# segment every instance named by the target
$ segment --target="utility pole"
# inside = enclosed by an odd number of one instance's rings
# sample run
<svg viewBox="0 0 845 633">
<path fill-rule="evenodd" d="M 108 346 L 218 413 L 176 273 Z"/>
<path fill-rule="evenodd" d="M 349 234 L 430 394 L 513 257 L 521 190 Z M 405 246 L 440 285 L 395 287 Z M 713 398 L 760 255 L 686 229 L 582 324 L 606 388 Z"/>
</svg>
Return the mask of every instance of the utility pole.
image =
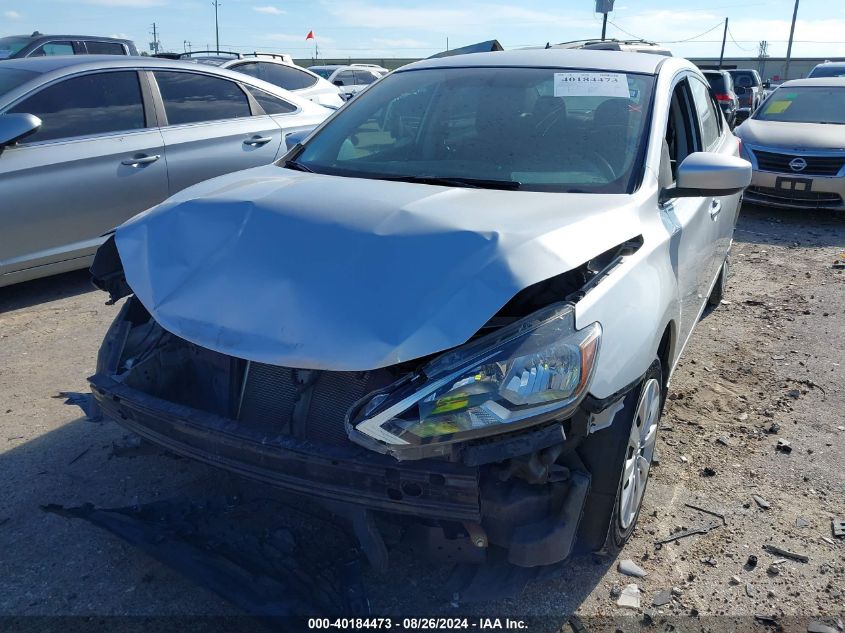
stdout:
<svg viewBox="0 0 845 633">
<path fill-rule="evenodd" d="M 792 48 L 794 33 L 799 5 L 799 0 L 795 0 L 794 10 L 793 13 L 790 31 L 784 73 L 784 81 L 789 80 L 789 71 L 791 59 Z"/>
<path fill-rule="evenodd" d="M 157 26 L 155 22 L 152 25 L 152 30 L 153 40 L 150 44 L 150 49 L 153 53 L 155 55 L 159 53 L 159 42 L 157 32 Z"/>
<path fill-rule="evenodd" d="M 215 12 L 215 24 L 216 46 L 216 50 L 220 51 L 219 38 L 219 32 L 218 9 L 220 5 L 221 7 L 219 0 L 213 0 L 212 4 L 213 4 Z"/>
<path fill-rule="evenodd" d="M 758 69 L 761 76 L 765 81 L 766 77 L 765 72 L 766 59 L 768 56 L 768 41 L 759 41 L 758 52 L 758 56 L 759 60 L 758 65 Z"/>
<path fill-rule="evenodd" d="M 725 18 L 725 23 L 723 37 L 718 69 L 722 69 L 726 40 L 728 28 L 728 17 Z"/>
</svg>

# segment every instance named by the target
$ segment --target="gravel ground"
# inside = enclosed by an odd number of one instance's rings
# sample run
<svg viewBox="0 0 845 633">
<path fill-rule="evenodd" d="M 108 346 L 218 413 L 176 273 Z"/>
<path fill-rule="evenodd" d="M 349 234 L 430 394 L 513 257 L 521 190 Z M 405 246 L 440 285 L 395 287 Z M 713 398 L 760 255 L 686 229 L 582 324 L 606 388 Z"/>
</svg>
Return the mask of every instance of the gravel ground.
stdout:
<svg viewBox="0 0 845 633">
<path fill-rule="evenodd" d="M 732 252 L 733 272 L 724 304 L 703 318 L 675 374 L 660 433 L 658 456 L 638 527 L 620 559 L 631 559 L 649 574 L 643 578 L 628 578 L 617 571 L 617 561 L 593 557 L 572 560 L 552 578 L 530 583 L 518 596 L 472 605 L 472 612 L 490 616 L 543 616 L 542 629 L 557 630 L 573 612 L 592 629 L 654 621 L 659 625 L 710 630 L 765 626 L 764 615 L 786 630 L 806 630 L 811 619 L 842 629 L 845 600 L 845 539 L 832 537 L 831 519 L 845 515 L 845 367 L 845 271 L 832 265 L 845 249 L 845 217 L 818 213 L 786 212 L 744 207 Z M 117 458 L 114 449 L 127 435 L 113 423 L 90 423 L 55 397 L 58 391 L 83 391 L 94 368 L 96 349 L 117 308 L 104 305 L 105 295 L 90 289 L 85 271 L 0 289 L 0 524 L 0 616 L 237 615 L 236 608 L 91 525 L 41 512 L 41 504 L 120 506 L 183 495 L 205 495 L 217 491 L 219 474 L 207 467 L 160 453 Z M 398 551 L 387 577 L 368 572 L 366 579 L 376 613 L 459 614 L 443 590 L 447 568 L 418 562 L 409 551 Z M 675 532 L 722 520 L 688 507 L 687 502 L 725 516 L 724 524 L 706 534 L 687 537 L 657 549 L 654 542 Z M 631 583 L 639 586 L 640 609 L 618 607 L 616 594 Z M 306 538 L 326 535 L 319 523 L 297 517 L 296 528 Z M 810 558 L 806 563 L 766 551 L 766 543 Z M 788 442 L 792 452 L 776 450 L 779 439 Z M 746 563 L 752 554 L 759 561 L 753 569 Z"/>
</svg>

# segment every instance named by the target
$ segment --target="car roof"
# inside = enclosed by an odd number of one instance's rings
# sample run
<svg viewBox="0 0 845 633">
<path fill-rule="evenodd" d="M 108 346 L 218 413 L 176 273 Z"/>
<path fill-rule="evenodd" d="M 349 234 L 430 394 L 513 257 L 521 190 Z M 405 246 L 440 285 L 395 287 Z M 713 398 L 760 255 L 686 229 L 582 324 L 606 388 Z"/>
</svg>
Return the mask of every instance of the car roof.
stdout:
<svg viewBox="0 0 845 633">
<path fill-rule="evenodd" d="M 817 64 L 816 68 L 817 67 L 840 67 L 845 66 L 845 62 L 841 61 L 828 61 Z"/>
<path fill-rule="evenodd" d="M 84 40 L 93 39 L 105 41 L 124 42 L 130 41 L 128 39 L 111 37 L 109 36 L 87 35 L 55 34 L 40 34 L 28 34 L 12 35 L 7 37 L 25 39 L 30 40 L 34 40 L 46 38 L 51 39 L 57 38 L 68 39 L 80 39 Z"/>
<path fill-rule="evenodd" d="M 815 78 L 808 78 L 792 80 L 783 83 L 778 87 L 805 87 L 809 86 L 822 87 L 845 87 L 845 77 L 819 77 Z"/>
<path fill-rule="evenodd" d="M 0 61 L 0 68 L 15 68 L 40 73 L 45 73 L 76 66 L 86 69 L 135 67 L 141 65 L 150 67 L 177 68 L 197 70 L 198 63 L 166 59 L 149 56 L 90 55 L 68 55 L 66 56 L 50 56 L 7 59 Z"/>
<path fill-rule="evenodd" d="M 0 101 L 13 100 L 31 89 L 33 81 L 38 84 L 78 72 L 96 71 L 114 69 L 125 69 L 180 70 L 217 75 L 235 81 L 249 84 L 272 93 L 278 91 L 284 93 L 285 97 L 300 106 L 304 103 L 310 103 L 307 99 L 289 91 L 254 77 L 216 66 L 144 56 L 90 55 L 78 55 L 74 56 L 50 56 L 31 58 L 0 60 L 0 69 L 9 68 L 32 71 L 40 75 L 5 94 L 0 94 Z"/>
<path fill-rule="evenodd" d="M 656 74 L 660 66 L 669 58 L 664 56 L 635 52 L 575 49 L 527 49 L 458 55 L 450 57 L 423 60 L 405 66 L 393 72 L 402 72 L 427 68 L 462 67 L 546 67 L 579 68 L 617 72 L 627 72 L 643 74 Z"/>
</svg>

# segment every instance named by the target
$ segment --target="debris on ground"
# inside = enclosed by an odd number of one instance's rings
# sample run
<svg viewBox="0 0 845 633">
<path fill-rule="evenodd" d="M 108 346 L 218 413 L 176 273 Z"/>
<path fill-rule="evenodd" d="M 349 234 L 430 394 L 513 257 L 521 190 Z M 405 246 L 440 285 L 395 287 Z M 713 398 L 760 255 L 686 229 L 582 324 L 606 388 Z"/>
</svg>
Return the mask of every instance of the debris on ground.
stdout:
<svg viewBox="0 0 845 633">
<path fill-rule="evenodd" d="M 789 441 L 782 439 L 778 439 L 776 449 L 778 452 L 787 453 L 787 454 L 792 452 L 792 448 Z"/>
<path fill-rule="evenodd" d="M 655 546 L 659 549 L 662 545 L 695 535 L 702 535 L 707 534 L 723 524 L 716 522 L 712 522 L 702 526 L 686 530 L 682 530 L 673 534 L 666 538 L 655 542 Z"/>
<path fill-rule="evenodd" d="M 668 590 L 662 590 L 655 595 L 652 602 L 652 606 L 657 607 L 661 607 L 666 605 L 672 602 L 672 592 Z"/>
<path fill-rule="evenodd" d="M 798 528 L 806 528 L 810 526 L 810 523 L 806 519 L 802 517 L 797 517 L 795 523 L 795 527 Z"/>
<path fill-rule="evenodd" d="M 845 537 L 845 518 L 840 517 L 832 520 L 832 532 L 835 537 Z"/>
<path fill-rule="evenodd" d="M 771 505 L 766 499 L 761 496 L 755 494 L 751 496 L 755 502 L 760 508 L 765 510 L 770 509 Z"/>
<path fill-rule="evenodd" d="M 73 464 L 79 460 L 89 452 L 91 447 L 89 446 L 80 453 L 78 455 L 68 462 L 68 466 Z"/>
<path fill-rule="evenodd" d="M 782 556 L 794 560 L 805 563 L 809 562 L 809 557 L 803 554 L 788 551 L 771 544 L 764 544 L 763 548 L 771 554 Z"/>
<path fill-rule="evenodd" d="M 730 584 L 734 585 L 738 585 L 741 584 L 741 580 L 739 576 L 735 575 L 733 576 L 732 576 L 730 580 Z"/>
<path fill-rule="evenodd" d="M 747 582 L 745 585 L 745 591 L 747 596 L 751 598 L 755 597 L 757 595 L 757 591 L 756 590 L 751 584 Z"/>
<path fill-rule="evenodd" d="M 744 568 L 748 571 L 755 569 L 758 563 L 758 557 L 755 555 L 750 555 L 747 560 Z"/>
<path fill-rule="evenodd" d="M 628 585 L 622 590 L 616 605 L 623 607 L 636 609 L 640 609 L 641 599 L 641 594 L 638 585 L 633 583 Z"/>
<path fill-rule="evenodd" d="M 727 525 L 727 521 L 725 515 L 702 507 L 700 506 L 688 503 L 683 504 L 689 508 L 714 516 L 721 519 L 723 523 L 723 525 Z"/>
<path fill-rule="evenodd" d="M 836 627 L 828 625 L 822 622 L 817 621 L 813 621 L 808 624 L 807 631 L 809 633 L 839 633 L 839 629 Z"/>
<path fill-rule="evenodd" d="M 647 576 L 647 572 L 640 567 L 630 559 L 626 559 L 619 561 L 618 568 L 619 572 L 628 576 L 640 578 Z"/>
</svg>

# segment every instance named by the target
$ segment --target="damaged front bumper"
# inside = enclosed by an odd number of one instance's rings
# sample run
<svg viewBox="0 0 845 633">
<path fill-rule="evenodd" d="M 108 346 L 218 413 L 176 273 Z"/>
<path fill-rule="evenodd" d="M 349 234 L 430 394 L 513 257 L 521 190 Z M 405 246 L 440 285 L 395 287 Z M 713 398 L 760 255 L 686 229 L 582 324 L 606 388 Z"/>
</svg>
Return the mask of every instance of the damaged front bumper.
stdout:
<svg viewBox="0 0 845 633">
<path fill-rule="evenodd" d="M 356 504 L 392 513 L 460 521 L 480 521 L 478 470 L 444 462 L 396 466 L 396 461 L 359 448 L 321 445 L 287 436 L 278 436 L 271 439 L 239 426 L 235 421 L 154 397 L 123 385 L 108 376 L 96 375 L 89 379 L 94 397 L 104 415 L 144 438 L 173 452 L 288 491 L 328 501 Z"/>
</svg>

